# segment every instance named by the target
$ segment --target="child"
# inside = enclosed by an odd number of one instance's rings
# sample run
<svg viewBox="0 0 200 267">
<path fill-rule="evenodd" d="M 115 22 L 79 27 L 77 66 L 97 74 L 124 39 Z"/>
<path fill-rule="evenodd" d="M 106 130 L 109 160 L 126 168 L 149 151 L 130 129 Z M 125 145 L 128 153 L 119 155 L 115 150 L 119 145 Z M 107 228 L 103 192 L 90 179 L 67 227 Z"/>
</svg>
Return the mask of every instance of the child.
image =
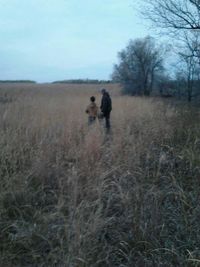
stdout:
<svg viewBox="0 0 200 267">
<path fill-rule="evenodd" d="M 94 123 L 97 117 L 98 113 L 98 108 L 95 102 L 95 97 L 93 96 L 91 97 L 90 98 L 91 103 L 88 106 L 86 110 L 86 112 L 88 115 L 88 124 L 90 125 Z"/>
</svg>

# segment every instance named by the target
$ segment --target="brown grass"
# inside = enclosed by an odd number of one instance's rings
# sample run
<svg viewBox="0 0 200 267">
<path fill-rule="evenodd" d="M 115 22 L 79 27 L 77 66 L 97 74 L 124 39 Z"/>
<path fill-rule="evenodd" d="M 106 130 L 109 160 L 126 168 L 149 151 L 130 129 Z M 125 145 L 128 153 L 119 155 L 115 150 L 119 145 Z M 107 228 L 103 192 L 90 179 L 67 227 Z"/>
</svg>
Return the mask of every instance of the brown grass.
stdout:
<svg viewBox="0 0 200 267">
<path fill-rule="evenodd" d="M 107 136 L 101 124 L 97 122 L 94 127 L 88 127 L 85 111 L 90 96 L 95 95 L 99 104 L 101 96 L 99 91 L 102 86 L 85 85 L 0 85 L 0 180 L 0 262 L 1 266 L 64 266 L 68 267 L 143 266 L 199 266 L 200 254 L 199 206 L 200 150 L 199 111 L 190 107 L 178 108 L 158 100 L 149 98 L 133 98 L 119 95 L 119 85 L 104 85 L 111 93 L 113 101 L 112 122 L 112 133 Z"/>
</svg>

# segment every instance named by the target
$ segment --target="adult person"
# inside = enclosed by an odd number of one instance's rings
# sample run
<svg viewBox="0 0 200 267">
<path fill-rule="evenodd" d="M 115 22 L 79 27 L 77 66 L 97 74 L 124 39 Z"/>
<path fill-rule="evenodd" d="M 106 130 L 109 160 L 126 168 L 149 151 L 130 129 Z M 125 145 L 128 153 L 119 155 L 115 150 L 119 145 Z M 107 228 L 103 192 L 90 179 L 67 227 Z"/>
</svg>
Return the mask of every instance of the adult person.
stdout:
<svg viewBox="0 0 200 267">
<path fill-rule="evenodd" d="M 92 96 L 90 98 L 90 104 L 87 106 L 86 111 L 87 115 L 88 113 L 88 124 L 91 125 L 94 123 L 97 117 L 98 113 L 98 108 L 95 102 L 95 98 L 96 97 Z"/>
<path fill-rule="evenodd" d="M 103 88 L 101 91 L 102 95 L 101 104 L 100 109 L 102 113 L 104 118 L 105 118 L 105 126 L 108 131 L 109 131 L 111 126 L 110 123 L 110 115 L 112 108 L 112 102 L 111 98 L 109 94 L 106 90 L 106 89 Z"/>
</svg>

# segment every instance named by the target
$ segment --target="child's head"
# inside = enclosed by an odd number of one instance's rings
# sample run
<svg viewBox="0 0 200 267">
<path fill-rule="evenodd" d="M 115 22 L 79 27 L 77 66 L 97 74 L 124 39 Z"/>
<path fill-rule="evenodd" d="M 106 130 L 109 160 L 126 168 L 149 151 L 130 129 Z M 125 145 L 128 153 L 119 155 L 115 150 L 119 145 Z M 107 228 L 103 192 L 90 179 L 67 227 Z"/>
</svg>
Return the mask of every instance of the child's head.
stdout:
<svg viewBox="0 0 200 267">
<path fill-rule="evenodd" d="M 95 102 L 95 97 L 93 96 L 91 96 L 90 99 L 91 102 Z"/>
</svg>

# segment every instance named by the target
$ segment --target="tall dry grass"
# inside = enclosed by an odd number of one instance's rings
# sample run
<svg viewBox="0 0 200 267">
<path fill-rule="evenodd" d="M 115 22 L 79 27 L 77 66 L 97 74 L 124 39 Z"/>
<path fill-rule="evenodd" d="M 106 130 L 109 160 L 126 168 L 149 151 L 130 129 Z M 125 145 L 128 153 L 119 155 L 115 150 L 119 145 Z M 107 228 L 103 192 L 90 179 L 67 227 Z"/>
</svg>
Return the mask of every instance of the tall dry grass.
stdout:
<svg viewBox="0 0 200 267">
<path fill-rule="evenodd" d="M 109 88 L 113 99 L 112 124 L 112 132 L 107 136 L 101 123 L 88 127 L 85 111 L 90 95 L 95 95 L 100 103 L 99 87 L 91 85 L 87 88 L 83 86 L 55 85 L 32 85 L 28 88 L 17 85 L 2 85 L 0 91 L 0 234 L 0 266 L 33 266 L 102 267 L 109 266 L 113 267 L 152 266 L 200 266 L 200 230 L 199 226 L 200 216 L 200 151 L 199 110 L 191 107 L 177 107 L 156 99 L 123 97 L 119 95 L 119 89 L 116 85 Z"/>
</svg>

